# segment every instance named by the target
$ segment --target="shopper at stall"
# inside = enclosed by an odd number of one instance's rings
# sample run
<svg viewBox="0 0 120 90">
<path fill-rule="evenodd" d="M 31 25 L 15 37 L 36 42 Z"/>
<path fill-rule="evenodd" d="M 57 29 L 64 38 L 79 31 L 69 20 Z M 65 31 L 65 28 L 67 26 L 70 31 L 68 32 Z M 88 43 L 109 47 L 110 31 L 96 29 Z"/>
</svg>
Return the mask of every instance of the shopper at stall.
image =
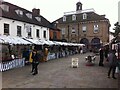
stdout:
<svg viewBox="0 0 120 90">
<path fill-rule="evenodd" d="M 104 66 L 103 62 L 104 60 L 104 50 L 102 46 L 99 52 L 100 53 L 100 57 L 99 66 Z"/>
<path fill-rule="evenodd" d="M 116 51 L 115 50 L 111 50 L 113 51 L 109 54 L 108 61 L 109 59 L 109 65 L 110 67 L 108 73 L 108 78 L 110 78 L 110 74 L 112 70 L 112 78 L 115 79 L 116 79 L 115 74 L 115 72 L 117 64 L 117 56 L 115 55 Z"/>
<path fill-rule="evenodd" d="M 38 74 L 38 70 L 39 60 L 39 56 L 37 52 L 37 50 L 33 50 L 32 55 L 33 62 L 32 63 L 32 73 L 33 71 L 32 75 L 34 75 Z"/>
<path fill-rule="evenodd" d="M 45 48 L 44 53 L 44 62 L 47 62 L 48 50 L 48 48 Z"/>
</svg>

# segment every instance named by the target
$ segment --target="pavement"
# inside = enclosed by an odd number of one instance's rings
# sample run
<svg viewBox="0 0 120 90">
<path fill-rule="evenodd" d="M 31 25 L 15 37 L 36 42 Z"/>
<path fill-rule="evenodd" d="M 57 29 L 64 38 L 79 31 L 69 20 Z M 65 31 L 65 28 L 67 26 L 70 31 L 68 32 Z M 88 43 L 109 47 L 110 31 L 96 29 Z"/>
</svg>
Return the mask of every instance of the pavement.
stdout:
<svg viewBox="0 0 120 90">
<path fill-rule="evenodd" d="M 108 66 L 108 62 L 105 61 L 104 64 L 106 66 L 102 67 L 98 66 L 99 58 L 99 56 L 96 57 L 95 64 L 94 66 L 86 66 L 85 63 L 85 57 L 89 55 L 91 55 L 91 53 L 88 53 L 84 54 L 80 54 L 72 55 L 67 57 L 51 60 L 47 62 L 40 63 L 38 67 L 39 71 L 39 73 L 38 74 L 34 76 L 30 73 L 31 69 L 31 65 L 28 65 L 20 68 L 16 68 L 8 71 L 2 72 L 2 87 L 5 88 L 119 88 L 120 86 L 120 80 L 117 78 L 120 77 L 120 74 L 116 74 L 117 79 L 107 78 Z M 71 65 L 71 59 L 74 58 L 79 58 L 79 67 L 77 68 L 72 68 Z"/>
</svg>

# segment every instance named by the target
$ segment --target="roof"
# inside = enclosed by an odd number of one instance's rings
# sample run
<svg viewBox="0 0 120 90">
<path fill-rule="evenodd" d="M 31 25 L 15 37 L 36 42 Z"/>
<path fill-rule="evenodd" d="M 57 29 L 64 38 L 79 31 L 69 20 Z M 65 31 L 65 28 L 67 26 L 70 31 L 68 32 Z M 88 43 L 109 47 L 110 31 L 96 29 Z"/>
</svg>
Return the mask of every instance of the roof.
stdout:
<svg viewBox="0 0 120 90">
<path fill-rule="evenodd" d="M 52 28 L 50 22 L 42 16 L 41 15 L 37 16 L 38 17 L 42 18 L 41 19 L 41 21 L 40 22 L 36 20 L 35 16 L 36 17 L 36 16 L 33 15 L 32 12 L 20 7 L 4 1 L 1 3 L 9 6 L 9 12 L 7 12 L 3 10 L 2 11 L 2 17 L 15 20 L 24 22 L 36 25 L 45 27 L 50 28 Z M 19 16 L 15 11 L 15 10 L 19 10 L 23 11 L 23 16 Z M 32 14 L 32 19 L 30 19 L 24 14 L 28 13 Z M 0 9 L 2 9 L 1 7 Z"/>
<path fill-rule="evenodd" d="M 60 18 L 53 22 L 54 24 L 56 21 L 60 24 L 71 23 L 83 22 L 90 21 L 97 21 L 104 20 L 109 22 L 109 21 L 107 18 L 106 19 L 104 15 L 99 15 L 94 12 L 86 12 L 82 13 L 78 13 L 76 14 L 64 15 L 65 17 L 66 15 L 66 21 L 63 21 L 63 17 Z M 87 15 L 87 19 L 83 19 L 83 14 L 86 13 Z M 76 15 L 76 20 L 73 21 L 72 19 L 72 15 Z"/>
</svg>

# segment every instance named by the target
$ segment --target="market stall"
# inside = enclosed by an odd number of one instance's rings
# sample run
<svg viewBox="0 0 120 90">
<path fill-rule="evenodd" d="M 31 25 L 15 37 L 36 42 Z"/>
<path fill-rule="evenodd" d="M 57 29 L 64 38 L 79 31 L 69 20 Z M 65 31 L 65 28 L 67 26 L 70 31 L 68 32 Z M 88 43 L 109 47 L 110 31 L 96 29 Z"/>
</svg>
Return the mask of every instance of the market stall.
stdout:
<svg viewBox="0 0 120 90">
<path fill-rule="evenodd" d="M 13 68 L 20 67 L 24 66 L 25 62 L 24 64 L 25 59 L 22 57 L 22 55 L 24 48 L 28 48 L 31 43 L 26 41 L 23 39 L 19 37 L 4 36 L 0 36 L 0 48 L 1 46 L 0 51 L 0 56 L 1 54 L 0 58 L 0 62 L 1 60 L 0 65 L 0 71 L 5 71 Z"/>
</svg>

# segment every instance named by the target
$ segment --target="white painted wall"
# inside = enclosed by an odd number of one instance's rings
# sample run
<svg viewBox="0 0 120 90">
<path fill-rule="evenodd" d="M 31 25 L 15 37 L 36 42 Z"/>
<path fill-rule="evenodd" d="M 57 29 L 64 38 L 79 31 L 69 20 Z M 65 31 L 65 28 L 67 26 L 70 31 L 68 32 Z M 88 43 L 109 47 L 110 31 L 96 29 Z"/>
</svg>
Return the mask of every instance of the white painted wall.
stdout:
<svg viewBox="0 0 120 90">
<path fill-rule="evenodd" d="M 120 0 L 118 3 L 118 20 L 120 26 Z"/>
<path fill-rule="evenodd" d="M 26 26 L 30 26 L 32 29 L 32 36 L 30 36 L 34 39 L 38 38 L 36 36 L 36 29 L 37 29 L 41 30 L 39 31 L 40 37 L 39 39 L 45 40 L 43 39 L 47 40 L 45 39 L 49 40 L 49 28 L 40 26 L 27 23 L 14 20 L 5 18 L 1 18 L 3 19 L 0 19 L 0 34 L 3 35 L 4 35 L 4 23 L 5 23 L 9 24 L 9 32 L 10 36 L 17 36 L 17 25 L 21 26 L 22 30 L 21 32 L 22 36 L 23 37 L 27 37 L 28 34 L 27 33 Z M 46 39 L 43 37 L 43 34 L 44 30 L 45 30 L 47 34 Z"/>
</svg>

